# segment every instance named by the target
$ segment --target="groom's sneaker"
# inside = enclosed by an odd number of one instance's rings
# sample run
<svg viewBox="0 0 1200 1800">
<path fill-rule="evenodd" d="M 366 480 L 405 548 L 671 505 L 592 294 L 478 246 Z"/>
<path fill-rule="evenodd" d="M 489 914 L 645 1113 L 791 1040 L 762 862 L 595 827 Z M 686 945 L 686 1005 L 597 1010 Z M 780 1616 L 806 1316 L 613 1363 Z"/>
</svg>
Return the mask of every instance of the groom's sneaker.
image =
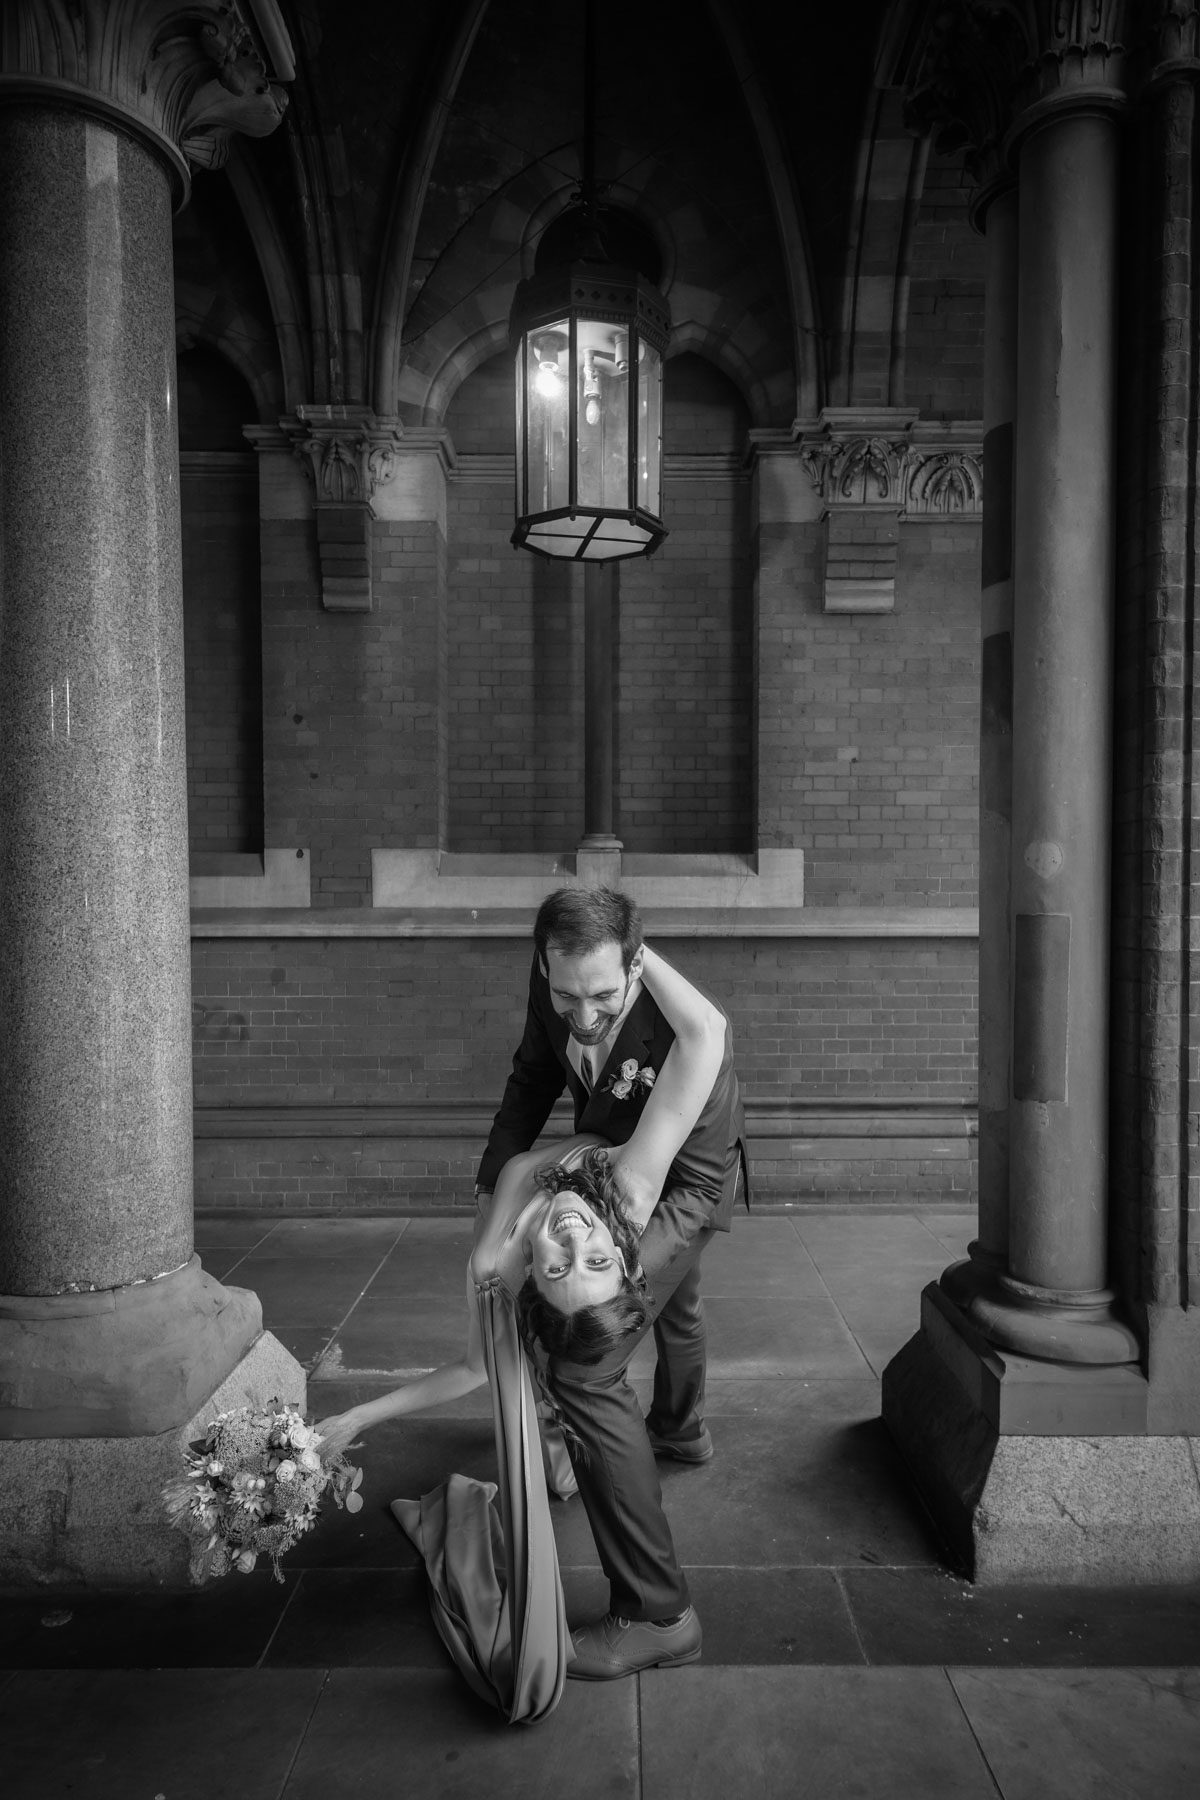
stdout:
<svg viewBox="0 0 1200 1800">
<path fill-rule="evenodd" d="M 714 1454 L 714 1447 L 708 1428 L 704 1426 L 698 1436 L 685 1439 L 662 1437 L 647 1425 L 647 1432 L 651 1446 L 656 1456 L 671 1458 L 687 1464 L 700 1464 L 711 1460 Z"/>
<path fill-rule="evenodd" d="M 702 1638 L 700 1620 L 691 1606 L 672 1624 L 628 1620 L 610 1615 L 595 1623 L 571 1632 L 575 1659 L 567 1668 L 568 1678 L 590 1681 L 613 1680 L 651 1667 L 669 1667 L 692 1662 L 700 1658 Z"/>
</svg>

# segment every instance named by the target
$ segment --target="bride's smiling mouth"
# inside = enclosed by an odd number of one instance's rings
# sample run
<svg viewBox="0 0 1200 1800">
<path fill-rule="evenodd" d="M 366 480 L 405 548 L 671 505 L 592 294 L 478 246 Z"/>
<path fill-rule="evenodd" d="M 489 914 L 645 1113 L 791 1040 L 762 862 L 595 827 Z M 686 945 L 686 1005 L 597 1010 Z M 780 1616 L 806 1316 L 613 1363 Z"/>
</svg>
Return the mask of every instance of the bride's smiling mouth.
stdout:
<svg viewBox="0 0 1200 1800">
<path fill-rule="evenodd" d="M 549 1229 L 554 1235 L 563 1232 L 570 1234 L 586 1232 L 590 1227 L 590 1220 L 574 1206 L 561 1209 L 553 1215 Z"/>
</svg>

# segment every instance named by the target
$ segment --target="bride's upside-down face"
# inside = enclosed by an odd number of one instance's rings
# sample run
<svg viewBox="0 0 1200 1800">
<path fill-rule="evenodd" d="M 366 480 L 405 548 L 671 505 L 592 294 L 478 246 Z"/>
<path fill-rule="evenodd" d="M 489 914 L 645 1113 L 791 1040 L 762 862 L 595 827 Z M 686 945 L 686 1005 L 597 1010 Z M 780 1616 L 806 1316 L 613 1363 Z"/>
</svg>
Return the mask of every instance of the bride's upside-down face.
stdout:
<svg viewBox="0 0 1200 1800">
<path fill-rule="evenodd" d="M 578 1194 L 566 1189 L 546 1197 L 546 1205 L 535 1216 L 525 1244 L 531 1257 L 531 1272 L 538 1290 L 550 1304 L 566 1315 L 613 1299 L 621 1288 L 625 1271 L 621 1255 L 606 1224 Z"/>
</svg>

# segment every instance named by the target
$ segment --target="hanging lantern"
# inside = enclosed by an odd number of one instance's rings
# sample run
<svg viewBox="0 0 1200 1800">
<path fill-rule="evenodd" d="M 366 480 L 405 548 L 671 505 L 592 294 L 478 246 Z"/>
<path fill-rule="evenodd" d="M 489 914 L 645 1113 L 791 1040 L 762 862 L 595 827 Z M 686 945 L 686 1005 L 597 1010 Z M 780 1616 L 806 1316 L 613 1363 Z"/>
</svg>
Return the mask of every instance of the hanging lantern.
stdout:
<svg viewBox="0 0 1200 1800">
<path fill-rule="evenodd" d="M 576 259 L 566 266 L 535 275 L 518 286 L 509 329 L 516 356 L 516 524 L 510 542 L 544 556 L 585 561 L 616 560 L 653 553 L 668 534 L 661 520 L 663 361 L 671 326 L 667 303 L 650 282 L 634 271 L 605 262 Z"/>
</svg>

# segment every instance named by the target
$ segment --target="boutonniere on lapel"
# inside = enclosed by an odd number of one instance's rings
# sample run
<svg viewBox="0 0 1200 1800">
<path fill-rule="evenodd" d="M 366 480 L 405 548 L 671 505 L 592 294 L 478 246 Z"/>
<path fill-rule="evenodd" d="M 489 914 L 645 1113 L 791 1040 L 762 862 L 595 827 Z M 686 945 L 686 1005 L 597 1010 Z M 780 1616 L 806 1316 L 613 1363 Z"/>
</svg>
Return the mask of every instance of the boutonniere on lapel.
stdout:
<svg viewBox="0 0 1200 1800">
<path fill-rule="evenodd" d="M 602 1091 L 611 1094 L 615 1100 L 623 1100 L 638 1090 L 648 1092 L 653 1087 L 657 1072 L 649 1065 L 639 1068 L 635 1059 L 631 1058 L 623 1062 L 618 1073 L 612 1076 Z"/>
</svg>

